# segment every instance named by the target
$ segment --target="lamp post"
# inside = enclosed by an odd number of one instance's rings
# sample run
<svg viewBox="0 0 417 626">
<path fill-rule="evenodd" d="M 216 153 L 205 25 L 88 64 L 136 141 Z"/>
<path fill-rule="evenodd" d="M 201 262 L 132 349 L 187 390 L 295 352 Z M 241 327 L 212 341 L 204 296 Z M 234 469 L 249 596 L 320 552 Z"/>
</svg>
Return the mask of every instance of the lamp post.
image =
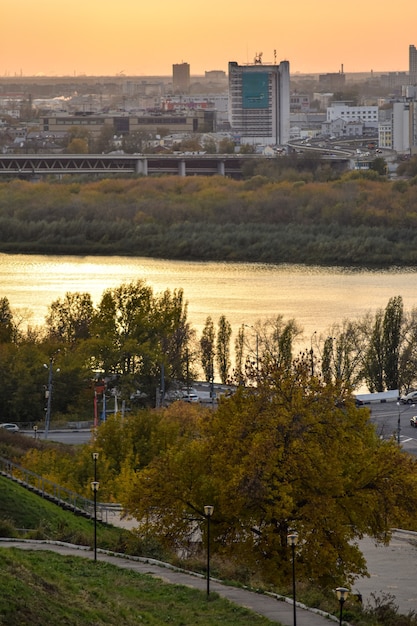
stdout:
<svg viewBox="0 0 417 626">
<path fill-rule="evenodd" d="M 298 540 L 298 533 L 292 533 L 287 536 L 287 544 L 291 547 L 292 557 L 292 581 L 293 603 L 293 626 L 296 626 L 296 593 L 295 570 L 295 548 L 297 544 Z"/>
<path fill-rule="evenodd" d="M 213 513 L 214 507 L 210 505 L 204 505 L 204 511 L 207 522 L 207 579 L 206 577 L 207 584 L 206 589 L 207 587 L 207 597 L 209 597 L 210 591 L 210 520 Z"/>
<path fill-rule="evenodd" d="M 347 588 L 343 587 L 337 587 L 336 590 L 337 597 L 339 601 L 340 607 L 339 622 L 339 626 L 342 626 L 343 612 L 343 607 L 344 603 L 348 597 L 349 591 Z"/>
<path fill-rule="evenodd" d="M 91 482 L 91 488 L 93 492 L 94 496 L 94 561 L 98 560 L 97 559 L 97 492 L 99 488 L 99 482 L 95 481 Z"/>
<path fill-rule="evenodd" d="M 399 402 L 397 402 L 398 410 L 397 431 L 397 444 L 400 445 L 401 424 L 401 415 L 409 408 L 413 408 L 416 404 L 408 405 L 403 409 L 403 411 L 400 410 L 400 406 L 401 406 Z"/>
<path fill-rule="evenodd" d="M 45 440 L 48 436 L 51 416 L 52 388 L 53 388 L 53 367 L 55 356 L 61 350 L 59 350 L 50 357 L 49 363 L 49 367 L 46 363 L 44 367 L 48 369 L 48 381 L 47 388 L 45 392 L 45 395 L 47 399 L 46 417 L 45 424 L 45 429 L 44 434 Z M 57 368 L 57 373 L 59 370 Z"/>
</svg>

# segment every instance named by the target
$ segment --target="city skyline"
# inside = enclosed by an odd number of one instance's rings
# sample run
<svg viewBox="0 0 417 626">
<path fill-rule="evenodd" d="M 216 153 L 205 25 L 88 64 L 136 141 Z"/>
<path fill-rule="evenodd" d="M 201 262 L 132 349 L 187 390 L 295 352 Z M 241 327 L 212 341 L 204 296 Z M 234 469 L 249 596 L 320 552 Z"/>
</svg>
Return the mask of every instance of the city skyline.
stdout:
<svg viewBox="0 0 417 626">
<path fill-rule="evenodd" d="M 417 44 L 413 19 L 414 7 L 410 0 L 397 0 L 395 12 L 387 11 L 375 0 L 366 3 L 352 2 L 345 8 L 337 10 L 328 0 L 319 0 L 315 3 L 305 0 L 281 7 L 275 0 L 266 0 L 261 7 L 246 0 L 232 0 L 226 5 L 216 0 L 208 8 L 181 0 L 173 3 L 162 0 L 158 5 L 137 3 L 133 0 L 121 0 L 116 4 L 107 0 L 91 0 L 87 3 L 76 0 L 64 7 L 51 0 L 19 0 L 19 4 L 7 3 L 2 10 L 2 22 L 6 27 L 0 39 L 0 76 L 78 76 L 82 75 L 97 76 L 107 75 L 172 76 L 172 64 L 189 62 L 192 75 L 201 75 L 210 70 L 227 70 L 228 62 L 250 63 L 261 53 L 264 64 L 288 60 L 292 74 L 339 72 L 363 72 L 408 71 L 409 44 Z"/>
</svg>

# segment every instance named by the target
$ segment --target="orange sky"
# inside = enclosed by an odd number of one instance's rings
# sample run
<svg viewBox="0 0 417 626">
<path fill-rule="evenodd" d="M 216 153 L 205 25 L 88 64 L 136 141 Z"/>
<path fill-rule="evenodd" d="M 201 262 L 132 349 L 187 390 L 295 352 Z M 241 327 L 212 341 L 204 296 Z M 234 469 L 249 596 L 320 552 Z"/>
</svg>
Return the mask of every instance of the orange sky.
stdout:
<svg viewBox="0 0 417 626">
<path fill-rule="evenodd" d="M 294 2 L 275 0 L 213 0 L 204 3 L 187 0 L 72 0 L 64 3 L 57 0 L 3 0 L 1 9 L 0 42 L 0 75 L 114 75 L 122 72 L 127 75 L 172 75 L 172 63 L 189 62 L 192 76 L 213 69 L 227 70 L 228 61 L 251 62 L 256 53 L 262 52 L 264 63 L 273 62 L 275 49 L 277 62 L 288 59 L 291 72 L 338 72 L 343 64 L 345 72 L 408 70 L 408 45 L 417 43 L 415 0 L 398 0 L 389 8 L 379 0 L 364 2 L 335 3 L 328 0 L 298 0 Z"/>
</svg>

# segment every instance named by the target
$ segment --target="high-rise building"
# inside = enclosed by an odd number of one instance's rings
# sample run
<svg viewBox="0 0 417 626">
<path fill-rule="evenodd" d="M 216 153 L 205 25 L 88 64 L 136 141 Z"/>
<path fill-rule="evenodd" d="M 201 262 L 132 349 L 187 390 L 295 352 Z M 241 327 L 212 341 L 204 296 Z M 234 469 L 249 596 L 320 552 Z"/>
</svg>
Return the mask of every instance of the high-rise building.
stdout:
<svg viewBox="0 0 417 626">
<path fill-rule="evenodd" d="M 417 50 L 414 45 L 410 45 L 409 48 L 409 84 L 413 85 L 417 85 Z"/>
<path fill-rule="evenodd" d="M 235 62 L 229 62 L 229 122 L 232 130 L 239 138 L 241 143 L 268 145 L 282 145 L 288 143 L 290 136 L 290 74 L 288 61 L 283 61 L 278 65 L 263 65 L 260 55 L 252 65 L 239 65 Z"/>
<path fill-rule="evenodd" d="M 190 65 L 184 62 L 180 64 L 173 64 L 173 89 L 174 93 L 188 93 L 190 85 Z"/>
</svg>

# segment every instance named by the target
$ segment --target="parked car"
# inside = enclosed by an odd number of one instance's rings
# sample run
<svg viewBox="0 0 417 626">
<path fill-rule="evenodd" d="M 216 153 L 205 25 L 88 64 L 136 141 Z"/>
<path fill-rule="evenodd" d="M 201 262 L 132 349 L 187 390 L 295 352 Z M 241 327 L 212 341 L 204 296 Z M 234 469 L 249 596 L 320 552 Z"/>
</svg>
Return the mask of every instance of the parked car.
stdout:
<svg viewBox="0 0 417 626">
<path fill-rule="evenodd" d="M 417 403 L 417 391 L 413 391 L 405 395 L 401 396 L 400 401 L 403 404 L 412 404 Z"/>
<path fill-rule="evenodd" d="M 411 426 L 416 428 L 417 426 L 417 415 L 410 418 L 410 424 Z"/>
<path fill-rule="evenodd" d="M 19 430 L 19 426 L 18 428 L 17 424 L 11 423 L 2 423 L 1 425 L 0 423 L 0 428 L 13 432 L 18 432 Z"/>
</svg>

